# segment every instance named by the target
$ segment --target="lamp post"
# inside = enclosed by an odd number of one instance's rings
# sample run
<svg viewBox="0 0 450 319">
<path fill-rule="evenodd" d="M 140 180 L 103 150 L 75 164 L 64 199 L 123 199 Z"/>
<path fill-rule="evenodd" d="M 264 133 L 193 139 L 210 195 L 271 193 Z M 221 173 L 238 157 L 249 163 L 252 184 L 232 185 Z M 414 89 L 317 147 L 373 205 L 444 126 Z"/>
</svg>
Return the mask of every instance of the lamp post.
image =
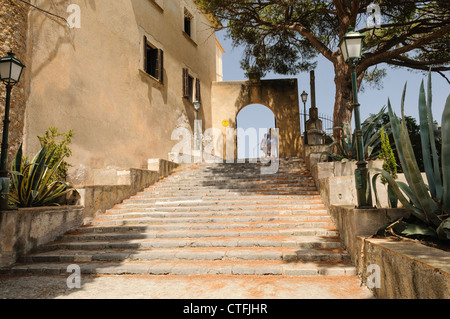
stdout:
<svg viewBox="0 0 450 319">
<path fill-rule="evenodd" d="M 199 131 L 198 124 L 199 116 L 198 114 L 201 107 L 201 103 L 198 99 L 193 102 L 194 109 L 196 110 L 195 136 L 196 144 L 196 150 L 199 150 L 200 148 L 199 141 L 200 143 L 199 136 Z"/>
<path fill-rule="evenodd" d="M 358 208 L 372 208 L 372 201 L 367 164 L 365 158 L 361 127 L 360 114 L 357 91 L 357 84 L 356 67 L 361 57 L 362 51 L 362 43 L 363 35 L 353 30 L 353 28 L 349 28 L 348 32 L 344 36 L 339 45 L 345 63 L 349 64 L 351 68 L 352 76 L 353 104 L 355 115 L 355 131 L 357 147 L 357 168 L 355 171 L 355 183 L 357 192 Z"/>
<path fill-rule="evenodd" d="M 9 127 L 9 116 L 10 102 L 12 87 L 20 81 L 24 66 L 19 60 L 15 58 L 15 55 L 11 50 L 6 57 L 0 59 L 0 79 L 6 86 L 5 115 L 3 123 L 3 134 L 1 147 L 0 170 L 0 210 L 4 210 L 8 209 L 9 189 L 10 180 L 8 175 L 7 164 L 8 141 Z"/>
<path fill-rule="evenodd" d="M 304 137 L 304 142 L 306 145 L 307 141 L 307 137 L 306 122 L 306 104 L 308 96 L 308 95 L 304 90 L 302 94 L 301 93 L 301 98 L 304 105 Z"/>
</svg>

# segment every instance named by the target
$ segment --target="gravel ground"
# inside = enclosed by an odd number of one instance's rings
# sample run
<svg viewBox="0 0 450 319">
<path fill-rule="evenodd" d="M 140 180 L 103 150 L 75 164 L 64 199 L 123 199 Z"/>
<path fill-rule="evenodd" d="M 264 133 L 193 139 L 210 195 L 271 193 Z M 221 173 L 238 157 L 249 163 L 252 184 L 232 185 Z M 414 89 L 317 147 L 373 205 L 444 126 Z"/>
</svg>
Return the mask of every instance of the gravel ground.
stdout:
<svg viewBox="0 0 450 319">
<path fill-rule="evenodd" d="M 0 299 L 7 299 L 373 299 L 372 293 L 364 286 L 360 286 L 357 276 L 289 277 L 279 276 L 170 276 L 93 276 L 82 275 L 80 288 L 68 289 L 66 276 L 0 276 Z"/>
</svg>

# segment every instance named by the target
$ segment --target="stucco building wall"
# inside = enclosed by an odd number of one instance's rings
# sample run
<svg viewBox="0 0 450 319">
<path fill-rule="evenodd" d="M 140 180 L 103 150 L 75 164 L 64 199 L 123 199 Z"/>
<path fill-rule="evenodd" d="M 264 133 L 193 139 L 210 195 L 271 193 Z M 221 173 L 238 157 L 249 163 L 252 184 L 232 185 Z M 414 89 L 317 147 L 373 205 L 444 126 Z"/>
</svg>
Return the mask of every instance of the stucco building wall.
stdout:
<svg viewBox="0 0 450 319">
<path fill-rule="evenodd" d="M 73 156 L 68 160 L 71 164 L 70 181 L 76 184 L 88 184 L 93 182 L 93 170 L 109 168 L 146 168 L 148 158 L 166 158 L 177 141 L 171 141 L 172 130 L 181 125 L 193 128 L 196 115 L 192 103 L 182 97 L 183 85 L 182 68 L 188 68 L 192 77 L 200 79 L 202 108 L 198 114 L 205 128 L 211 126 L 211 85 L 217 78 L 217 41 L 209 19 L 199 11 L 192 0 L 128 0 L 62 1 L 58 2 L 43 0 L 38 5 L 62 16 L 68 16 L 67 7 L 73 3 L 79 5 L 81 16 L 81 27 L 69 29 L 64 22 L 32 9 L 29 16 L 28 83 L 29 91 L 25 116 L 24 144 L 26 153 L 33 154 L 40 148 L 37 137 L 52 125 L 65 133 L 72 128 L 75 132 L 72 146 Z M 144 71 L 144 37 L 164 53 L 163 83 L 158 82 Z M 184 13 L 186 8 L 193 17 L 192 37 L 184 33 Z"/>
</svg>

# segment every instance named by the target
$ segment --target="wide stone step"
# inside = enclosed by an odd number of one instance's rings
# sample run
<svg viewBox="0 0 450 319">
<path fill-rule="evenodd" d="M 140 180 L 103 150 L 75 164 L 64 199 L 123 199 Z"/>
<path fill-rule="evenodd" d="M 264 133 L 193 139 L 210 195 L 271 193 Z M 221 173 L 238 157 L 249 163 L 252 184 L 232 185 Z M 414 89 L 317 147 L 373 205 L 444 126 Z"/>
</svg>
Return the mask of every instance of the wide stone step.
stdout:
<svg viewBox="0 0 450 319">
<path fill-rule="evenodd" d="M 249 186 L 256 185 L 265 184 L 277 186 L 277 185 L 286 187 L 293 186 L 309 186 L 314 185 L 314 181 L 311 177 L 301 176 L 288 176 L 281 178 L 273 178 L 247 177 L 243 177 L 227 178 L 215 176 L 207 177 L 197 177 L 194 176 L 183 178 L 172 177 L 152 187 L 169 186 L 174 186 L 178 185 L 185 186 L 207 186 L 211 187 L 215 186 L 226 185 L 237 182 L 241 185 L 245 185 Z"/>
<path fill-rule="evenodd" d="M 216 196 L 209 194 L 201 194 L 194 196 L 189 195 L 185 195 L 181 193 L 175 196 L 166 196 L 166 197 L 155 194 L 147 189 L 142 192 L 138 192 L 135 196 L 130 197 L 129 200 L 136 199 L 142 199 L 147 200 L 151 202 L 158 202 L 187 201 L 199 200 L 212 201 L 223 201 L 224 203 L 228 203 L 231 201 L 241 200 L 257 202 L 284 201 L 301 201 L 318 200 L 322 200 L 320 195 L 260 195 L 256 194 L 246 195 L 242 195 L 242 193 L 231 192 Z"/>
<path fill-rule="evenodd" d="M 201 261 L 216 260 L 228 261 L 235 260 L 273 260 L 290 262 L 303 261 L 349 261 L 349 255 L 339 247 L 320 247 L 316 248 L 282 247 L 221 247 L 201 248 L 194 248 L 172 249 L 165 248 L 149 249 L 144 249 L 100 250 L 56 250 L 32 254 L 21 258 L 20 263 L 43 262 L 66 262 L 117 261 L 157 261 L 166 260 L 170 261 L 203 260 Z"/>
<path fill-rule="evenodd" d="M 332 236 L 337 234 L 334 231 L 324 228 L 329 225 L 328 223 L 314 222 L 310 222 L 302 228 L 260 228 L 250 229 L 246 227 L 241 228 L 197 230 L 172 230 L 156 231 L 148 230 L 141 235 L 147 238 L 211 238 L 220 237 L 225 238 L 236 237 L 257 236 L 261 237 L 270 236 L 301 236 L 312 231 L 314 231 L 316 235 Z M 116 233 L 108 234 L 104 233 L 94 234 L 94 235 L 87 233 L 88 234 L 74 235 L 66 235 L 62 238 L 65 240 L 82 240 L 85 238 L 88 240 L 96 238 L 104 238 L 104 240 L 111 240 L 118 239 L 119 235 Z M 133 238 L 137 234 L 122 234 L 122 239 Z"/>
<path fill-rule="evenodd" d="M 203 179 L 193 178 L 187 181 L 183 180 L 171 179 L 157 185 L 153 186 L 154 188 L 159 187 L 172 187 L 176 186 L 189 187 L 213 187 L 230 186 L 237 183 L 241 186 L 250 187 L 259 187 L 262 185 L 266 185 L 274 187 L 314 187 L 314 181 L 311 179 L 305 179 L 301 180 L 295 179 L 289 180 L 257 179 L 246 179 L 242 180 L 241 178 L 229 179 Z"/>
<path fill-rule="evenodd" d="M 332 219 L 327 215 L 322 213 L 297 215 L 287 215 L 281 216 L 270 211 L 254 212 L 250 211 L 247 216 L 237 213 L 233 214 L 223 214 L 220 216 L 214 213 L 178 213 L 156 212 L 140 212 L 122 213 L 103 215 L 92 222 L 93 225 L 101 221 L 114 220 L 134 220 L 144 218 L 147 223 L 152 224 L 151 228 L 160 225 L 165 227 L 169 224 L 178 227 L 180 223 L 193 224 L 192 227 L 200 227 L 196 224 L 208 225 L 209 228 L 216 224 L 219 227 L 239 223 L 244 223 L 249 227 L 261 227 L 264 225 L 272 225 L 269 227 L 276 227 L 277 224 L 289 224 L 296 227 L 300 227 L 305 221 L 329 221 Z M 183 226 L 188 228 L 188 225 Z"/>
<path fill-rule="evenodd" d="M 113 249 L 139 249 L 201 247 L 276 247 L 329 248 L 336 248 L 341 245 L 338 239 L 336 232 L 313 229 L 304 229 L 303 233 L 298 231 L 298 235 L 255 236 L 225 237 L 192 237 L 188 238 L 182 237 L 147 238 L 145 234 L 133 234 L 142 238 L 135 239 L 128 233 L 124 235 L 132 238 L 111 240 L 83 241 L 64 241 L 54 242 L 41 247 L 43 251 L 63 249 L 74 250 Z"/>
<path fill-rule="evenodd" d="M 179 222 L 183 223 L 183 220 L 168 220 L 164 221 L 153 218 L 125 218 L 121 219 L 104 219 L 102 220 L 98 219 L 91 222 L 91 226 L 103 226 L 126 225 L 152 225 L 164 223 L 169 223 L 171 224 Z M 317 220 L 311 219 L 309 220 L 304 220 L 301 224 L 303 226 L 295 226 L 299 228 L 302 227 L 327 227 L 331 224 L 331 220 Z M 252 223 L 266 221 L 275 221 L 277 217 L 263 217 L 259 218 L 255 217 L 249 217 L 247 220 L 248 223 Z M 241 216 L 236 218 L 231 218 L 227 221 L 230 223 L 237 223 L 246 221 Z M 197 223 L 207 223 L 211 220 L 211 223 L 214 223 L 213 219 L 200 219 L 201 218 L 193 220 Z M 287 215 L 284 219 L 280 217 L 280 220 L 293 221 L 299 220 L 298 219 Z M 193 222 L 187 220 L 185 222 Z"/>
<path fill-rule="evenodd" d="M 163 201 L 152 198 L 144 197 L 136 197 L 136 196 L 123 201 L 124 204 L 142 204 L 160 206 L 194 206 L 202 204 L 203 205 L 218 205 L 222 206 L 229 205 L 297 205 L 304 205 L 319 204 L 323 205 L 323 201 L 317 198 L 301 199 L 264 199 L 232 198 L 225 199 L 213 198 L 190 198 L 186 197 L 181 200 L 171 199 L 167 198 Z"/>
<path fill-rule="evenodd" d="M 300 204 L 296 205 L 290 204 L 277 204 L 273 205 L 269 204 L 266 205 L 260 204 L 232 205 L 222 205 L 218 204 L 214 205 L 196 205 L 192 206 L 176 205 L 162 205 L 154 206 L 143 203 L 134 203 L 132 204 L 129 203 L 116 205 L 116 210 L 124 209 L 138 211 L 144 211 L 149 212 L 153 211 L 178 212 L 188 212 L 211 211 L 230 211 L 243 210 L 243 211 L 252 210 L 321 210 L 325 209 L 324 203 L 312 204 Z M 108 210 L 108 213 L 112 212 L 114 210 Z"/>
<path fill-rule="evenodd" d="M 82 274 L 128 275 L 273 275 L 296 276 L 317 276 L 321 275 L 342 276 L 348 275 L 353 276 L 356 274 L 356 268 L 347 262 L 338 263 L 332 262 L 292 262 L 288 263 L 281 261 L 188 261 L 181 262 L 153 261 L 151 262 L 92 262 L 78 263 Z M 68 268 L 72 263 L 32 263 L 34 264 L 17 265 L 9 269 L 2 269 L 0 272 L 15 274 L 52 274 L 69 276 Z"/>
<path fill-rule="evenodd" d="M 299 231 L 305 228 L 325 228 L 331 225 L 330 222 L 326 222 L 308 221 L 309 222 L 281 223 L 265 223 L 259 222 L 248 225 L 248 223 L 215 223 L 181 224 L 162 224 L 146 226 L 144 231 L 134 233 L 130 232 L 124 233 L 120 233 L 116 231 L 112 232 L 106 232 L 98 227 L 86 232 L 86 228 L 82 230 L 64 235 L 62 239 L 67 241 L 82 240 L 109 240 L 122 239 L 145 238 L 162 238 L 174 234 L 185 234 L 183 237 L 217 237 L 212 232 L 216 231 L 227 232 L 232 232 L 235 234 L 241 234 L 245 228 L 247 233 L 251 233 L 255 236 L 261 236 L 260 233 L 272 236 L 274 232 L 279 232 L 286 233 L 295 228 Z M 194 234 L 189 234 L 190 231 L 195 232 Z M 161 235 L 162 231 L 166 235 Z"/>
<path fill-rule="evenodd" d="M 144 224 L 114 225 L 90 225 L 79 228 L 75 231 L 67 233 L 66 235 L 82 234 L 87 233 L 111 233 L 118 232 L 123 233 L 127 232 L 146 233 L 147 231 L 162 230 L 161 228 L 166 228 L 169 230 L 191 230 L 214 229 L 226 229 L 235 228 L 240 226 L 240 222 L 245 223 L 245 227 L 250 229 L 267 228 L 280 228 L 280 226 L 290 226 L 291 228 L 299 223 L 304 224 L 304 222 L 292 221 L 277 221 L 271 222 L 270 220 L 246 221 L 242 222 L 241 220 L 237 221 L 234 220 L 226 223 L 221 220 L 217 223 L 210 223 L 208 222 L 204 223 L 200 220 L 191 224 L 177 218 L 175 222 L 170 223 L 165 219 L 161 219 L 164 223 Z M 329 221 L 327 229 L 333 224 Z M 308 227 L 303 225 L 301 227 L 303 228 Z"/>
<path fill-rule="evenodd" d="M 226 185 L 222 183 L 215 186 L 205 186 L 175 185 L 166 186 L 164 185 L 160 185 L 152 190 L 157 191 L 190 191 L 201 192 L 205 191 L 212 192 L 219 190 L 236 191 L 236 190 L 257 191 L 272 191 L 281 192 L 285 191 L 302 192 L 315 191 L 317 187 L 312 184 L 310 185 L 300 185 L 290 186 L 272 185 L 267 183 L 263 183 L 255 185 L 243 185 L 237 184 L 234 181 L 232 185 Z"/>
<path fill-rule="evenodd" d="M 182 191 L 176 187 L 163 189 L 154 187 L 156 188 L 148 188 L 147 191 L 153 194 L 170 194 L 170 196 L 177 196 L 184 195 L 182 196 L 193 195 L 213 196 L 232 195 L 243 195 L 241 196 L 258 194 L 263 195 L 277 195 L 279 196 L 284 195 L 288 196 L 295 195 L 320 195 L 315 187 L 308 190 L 302 189 L 292 189 L 288 187 L 283 189 L 274 187 L 260 188 L 253 188 L 243 187 L 239 189 L 223 188 L 218 188 L 207 187 L 200 189 L 194 187 L 182 189 L 183 192 L 179 192 Z"/>
<path fill-rule="evenodd" d="M 153 217 L 157 218 L 166 217 L 170 218 L 175 217 L 236 217 L 240 216 L 245 217 L 250 216 L 271 215 L 275 216 L 296 215 L 300 216 L 307 215 L 327 214 L 326 210 L 321 208 L 311 209 L 247 209 L 213 210 L 215 209 L 207 210 L 185 209 L 184 210 L 172 209 L 157 209 L 145 207 L 133 208 L 117 208 L 109 210 L 104 214 L 98 217 L 96 220 L 116 218 L 119 216 L 130 217 L 133 215 L 137 217 Z"/>
</svg>

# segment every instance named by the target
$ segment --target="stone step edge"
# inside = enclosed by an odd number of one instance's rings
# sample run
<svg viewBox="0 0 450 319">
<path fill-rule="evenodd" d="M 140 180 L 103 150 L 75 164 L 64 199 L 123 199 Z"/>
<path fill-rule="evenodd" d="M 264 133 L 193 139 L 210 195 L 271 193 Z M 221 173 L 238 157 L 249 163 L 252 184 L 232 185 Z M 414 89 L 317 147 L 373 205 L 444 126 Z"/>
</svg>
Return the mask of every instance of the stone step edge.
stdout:
<svg viewBox="0 0 450 319">
<path fill-rule="evenodd" d="M 300 205 L 323 204 L 322 198 L 316 197 L 318 198 L 296 199 L 297 198 L 283 199 L 272 199 L 268 198 L 266 199 L 262 198 L 254 199 L 238 199 L 234 196 L 229 197 L 228 199 L 224 199 L 202 198 L 197 198 L 193 199 L 189 197 L 185 197 L 185 199 L 181 200 L 167 200 L 167 199 L 163 201 L 152 198 L 139 197 L 135 196 L 127 199 L 122 202 L 125 203 L 144 203 L 158 205 L 172 204 L 183 205 L 213 204 L 226 203 L 238 203 L 244 205 L 248 203 L 253 205 L 274 204 L 287 204 L 296 203 L 296 205 Z"/>
<path fill-rule="evenodd" d="M 167 261 L 171 262 L 178 261 L 260 261 L 264 260 L 269 261 L 302 262 L 349 261 L 350 257 L 341 247 L 323 248 L 306 248 L 298 249 L 298 247 L 271 247 L 271 249 L 262 249 L 259 247 L 214 247 L 210 248 L 196 248 L 170 249 L 166 248 L 154 249 L 141 249 L 137 250 L 125 249 L 118 251 L 90 250 L 74 250 L 70 251 L 62 249 L 55 250 L 48 252 L 40 252 L 30 255 L 21 257 L 18 263 L 61 262 L 112 262 L 155 261 Z"/>
<path fill-rule="evenodd" d="M 255 241 L 255 246 L 262 241 L 265 243 L 269 242 L 282 243 L 274 245 L 277 247 L 281 247 L 284 242 L 290 243 L 294 242 L 301 245 L 317 243 L 318 242 L 322 243 L 326 239 L 330 242 L 335 242 L 337 236 L 305 235 L 305 234 L 296 236 L 291 239 L 287 239 L 291 236 L 284 236 L 287 240 L 278 239 L 278 241 L 272 238 L 281 236 L 261 236 L 258 234 L 251 236 L 244 237 L 244 236 L 225 237 L 221 236 L 217 237 L 212 236 L 194 237 L 184 236 L 186 237 L 169 237 L 165 236 L 157 237 L 152 233 L 129 232 L 125 233 L 115 232 L 86 232 L 84 233 L 68 234 L 61 236 L 55 244 L 61 245 L 71 243 L 89 243 L 93 245 L 97 244 L 103 247 L 108 248 L 105 244 L 108 242 L 112 245 L 122 242 L 124 244 L 136 244 L 140 242 L 145 243 L 152 240 L 167 241 L 171 240 L 175 241 L 179 240 L 180 242 L 187 241 L 203 241 L 211 243 L 211 241 L 219 242 L 224 241 L 228 241 L 233 238 L 238 241 L 247 242 Z M 43 246 L 51 246 L 53 243 L 50 243 Z M 305 231 L 306 234 L 311 232 Z"/>
<path fill-rule="evenodd" d="M 190 230 L 222 230 L 239 228 L 258 229 L 268 228 L 273 229 L 277 228 L 282 229 L 290 227 L 295 227 L 302 228 L 310 226 L 307 222 L 327 223 L 328 226 L 332 221 L 329 216 L 322 216 L 322 218 L 312 218 L 308 215 L 308 219 L 300 220 L 293 219 L 291 220 L 271 220 L 270 216 L 266 219 L 254 220 L 257 218 L 234 218 L 231 221 L 221 220 L 219 222 L 218 218 L 199 218 L 195 219 L 189 218 L 172 218 L 168 221 L 167 218 L 159 218 L 152 219 L 152 222 L 148 222 L 141 231 L 153 231 Z M 109 223 L 101 223 L 100 221 L 96 221 L 96 223 L 90 224 L 78 230 L 80 232 L 105 232 L 100 228 L 112 228 L 117 224 L 117 220 L 110 225 L 106 225 Z M 103 219 L 106 222 L 115 220 L 107 219 Z M 126 223 L 119 223 L 126 227 Z M 96 230 L 91 230 L 88 228 L 96 228 Z M 130 222 L 132 219 L 128 219 Z M 324 226 L 326 224 L 320 224 Z"/>
<path fill-rule="evenodd" d="M 315 276 L 326 275 L 335 276 L 356 275 L 356 269 L 353 265 L 349 264 L 317 263 L 285 263 L 265 261 L 259 264 L 252 262 L 240 262 L 233 261 L 228 263 L 220 261 L 216 262 L 178 262 L 174 263 L 164 262 L 128 262 L 112 263 L 108 262 L 88 263 L 81 263 L 77 264 L 80 268 L 81 274 L 138 275 L 200 275 L 204 274 L 213 275 L 267 275 L 302 276 Z M 69 276 L 74 270 L 68 271 L 68 267 L 73 264 L 63 263 L 34 263 L 36 264 L 17 265 L 10 268 L 4 268 L 0 269 L 0 274 L 43 274 L 64 275 Z"/>
<path fill-rule="evenodd" d="M 224 239 L 223 237 L 195 238 L 162 238 L 128 239 L 123 239 L 104 241 L 99 240 L 83 241 L 56 241 L 39 247 L 41 252 L 61 249 L 72 250 L 87 250 L 110 249 L 139 249 L 178 248 L 206 248 L 219 247 L 223 248 L 228 247 L 248 248 L 287 247 L 303 248 L 318 245 L 314 241 L 316 237 L 328 238 L 332 244 L 338 233 L 325 236 L 311 236 L 313 241 L 305 241 L 304 238 L 310 236 L 298 236 L 297 239 L 290 236 L 284 236 L 286 239 L 280 239 L 280 236 L 264 236 L 263 238 L 253 237 L 232 237 Z"/>
<path fill-rule="evenodd" d="M 318 233 L 329 233 L 327 232 L 337 233 L 337 230 L 333 227 L 331 222 L 323 222 L 327 225 L 307 225 L 313 227 L 285 228 L 273 229 L 269 228 L 265 229 L 251 229 L 239 227 L 240 228 L 232 228 L 219 231 L 215 229 L 197 230 L 167 230 L 155 231 L 153 230 L 144 232 L 148 238 L 177 238 L 181 237 L 190 238 L 206 238 L 217 237 L 221 238 L 253 236 L 303 236 L 295 234 L 309 233 L 313 232 Z"/>
</svg>

